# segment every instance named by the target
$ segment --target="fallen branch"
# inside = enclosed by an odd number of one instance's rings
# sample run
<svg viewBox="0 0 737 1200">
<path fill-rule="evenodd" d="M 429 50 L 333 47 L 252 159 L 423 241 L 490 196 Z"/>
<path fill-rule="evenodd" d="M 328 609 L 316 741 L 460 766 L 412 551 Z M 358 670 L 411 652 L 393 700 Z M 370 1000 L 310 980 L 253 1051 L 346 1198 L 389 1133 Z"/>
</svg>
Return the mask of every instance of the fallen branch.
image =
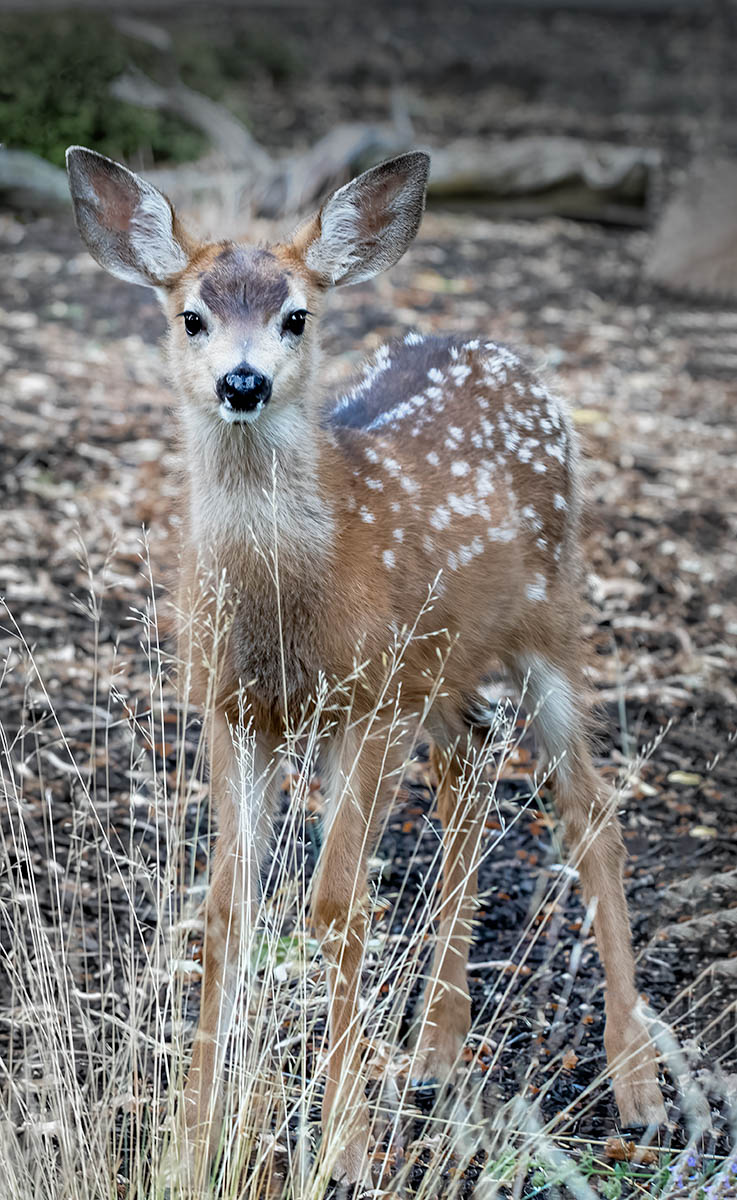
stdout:
<svg viewBox="0 0 737 1200">
<path fill-rule="evenodd" d="M 179 81 L 168 87 L 161 86 L 137 69 L 133 69 L 111 82 L 110 91 L 115 98 L 137 106 L 160 111 L 167 111 L 181 118 L 206 135 L 214 148 L 229 162 L 239 165 L 247 163 L 256 171 L 264 172 L 272 168 L 271 156 L 252 136 L 245 126 L 225 108 Z"/>
<path fill-rule="evenodd" d="M 22 210 L 51 211 L 71 207 L 66 172 L 34 154 L 21 150 L 10 150 L 0 146 L 0 200 L 9 207 Z"/>
<path fill-rule="evenodd" d="M 152 171 L 147 174 L 176 202 L 184 206 L 227 198 L 236 210 L 269 219 L 298 213 L 321 198 L 329 189 L 349 179 L 356 171 L 410 148 L 413 127 L 400 96 L 394 95 L 392 123 L 370 125 L 346 123 L 337 126 L 306 151 L 294 153 L 275 161 L 230 111 L 178 81 L 164 88 L 136 69 L 112 82 L 111 92 L 115 97 L 141 107 L 172 112 L 203 132 L 212 144 L 215 155 L 198 163 Z"/>
<path fill-rule="evenodd" d="M 610 144 L 563 137 L 525 137 L 508 141 L 486 142 L 457 141 L 446 148 L 434 150 L 429 190 L 430 196 L 448 201 L 476 199 L 497 211 L 525 216 L 554 214 L 628 223 L 642 223 L 646 218 L 646 205 L 652 173 L 659 163 L 658 152 L 645 148 Z"/>
</svg>

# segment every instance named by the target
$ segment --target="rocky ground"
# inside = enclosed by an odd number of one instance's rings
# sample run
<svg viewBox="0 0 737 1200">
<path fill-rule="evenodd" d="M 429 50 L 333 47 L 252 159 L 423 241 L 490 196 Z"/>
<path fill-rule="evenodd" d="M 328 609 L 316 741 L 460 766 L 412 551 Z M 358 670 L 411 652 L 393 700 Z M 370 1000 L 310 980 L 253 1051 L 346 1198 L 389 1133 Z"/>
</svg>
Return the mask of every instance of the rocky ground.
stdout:
<svg viewBox="0 0 737 1200">
<path fill-rule="evenodd" d="M 587 633 L 595 649 L 591 674 L 603 711 L 599 764 L 612 777 L 642 752 L 625 794 L 623 820 L 630 859 L 627 877 L 643 995 L 669 1020 L 711 1112 L 698 1152 L 725 1152 L 735 1120 L 737 852 L 737 541 L 736 427 L 737 310 L 723 301 L 665 295 L 646 281 L 642 268 L 650 233 L 551 218 L 535 221 L 489 220 L 480 209 L 428 212 L 415 247 L 390 275 L 336 296 L 325 329 L 329 382 L 338 382 L 366 351 L 409 328 L 477 334 L 523 348 L 569 401 L 586 449 L 586 539 L 591 607 Z M 83 251 L 70 220 L 0 218 L 2 327 L 0 394 L 3 536 L 0 591 L 5 597 L 0 698 L 12 786 L 24 784 L 24 815 L 31 847 L 24 870 L 34 872 L 40 896 L 50 896 L 49 821 L 57 857 L 70 852 L 79 785 L 60 740 L 57 719 L 82 774 L 89 772 L 105 822 L 159 854 L 149 808 L 131 809 L 128 731 L 120 713 L 149 703 L 149 660 L 139 614 L 154 599 L 165 614 L 163 582 L 173 563 L 179 491 L 175 421 L 157 343 L 164 324 L 152 296 L 103 276 Z M 571 999 L 557 1017 L 556 979 L 569 961 L 583 915 L 575 885 L 547 910 L 537 945 L 517 942 L 543 886 L 552 879 L 559 852 L 547 816 L 533 807 L 514 824 L 484 866 L 476 945 L 471 979 L 479 1039 L 508 960 L 519 962 L 528 948 L 532 982 L 516 975 L 505 1034 L 484 1092 L 489 1107 L 523 1087 L 542 1093 L 545 1118 L 572 1105 L 565 1135 L 598 1144 L 618 1130 L 611 1095 L 604 1086 L 577 1112 L 576 1097 L 602 1068 L 602 974 L 589 936 Z M 698 112 L 639 101 L 634 80 L 646 77 L 656 45 L 617 24 L 593 30 L 609 49 L 605 76 L 614 80 L 617 54 L 637 44 L 641 65 L 613 100 L 591 105 L 582 122 L 604 133 L 635 133 L 686 159 Z M 421 766 L 378 851 L 387 864 L 382 886 L 390 902 L 408 872 L 417 888 L 432 848 L 426 817 L 433 801 Z M 489 115 L 513 92 L 507 124 L 565 132 L 582 115 L 561 103 L 553 71 L 535 109 L 525 77 L 485 85 Z M 334 64 L 331 89 L 324 63 L 312 85 L 302 76 L 303 110 L 320 133 L 320 95 L 327 113 L 386 97 L 385 81 L 340 74 Z M 450 73 L 434 103 L 425 79 L 423 137 L 441 139 L 459 126 Z M 671 1110 L 661 1144 L 682 1145 L 689 1135 L 674 1079 L 664 1083 Z M 176 701 L 170 680 L 165 682 L 164 710 L 175 714 L 155 750 L 160 771 L 177 751 Z M 562 38 L 572 27 L 526 13 L 517 27 L 521 39 Z M 97 865 L 79 861 L 88 917 L 94 925 L 103 902 Z M 523 756 L 501 788 L 505 811 L 517 811 L 529 768 Z M 269 121 L 263 95 L 253 93 L 264 142 L 283 140 L 288 119 Z M 657 42 L 657 54 L 677 56 L 685 38 L 708 39 L 699 22 Z M 569 1065 L 545 1078 L 552 1032 Z M 457 53 L 475 81 L 483 75 L 466 38 Z M 86 958 L 81 948 L 73 962 L 84 978 Z M 484 132 L 479 97 L 471 119 Z M 149 556 L 157 586 L 147 583 Z M 293 112 L 292 82 L 284 113 Z"/>
</svg>

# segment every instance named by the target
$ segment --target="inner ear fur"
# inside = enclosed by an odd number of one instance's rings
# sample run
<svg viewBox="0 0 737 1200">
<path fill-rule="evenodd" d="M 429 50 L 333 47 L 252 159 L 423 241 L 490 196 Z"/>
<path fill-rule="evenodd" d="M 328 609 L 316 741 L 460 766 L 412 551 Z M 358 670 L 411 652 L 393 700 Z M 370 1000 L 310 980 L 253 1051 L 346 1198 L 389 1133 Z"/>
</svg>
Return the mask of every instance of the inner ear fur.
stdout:
<svg viewBox="0 0 737 1200">
<path fill-rule="evenodd" d="M 316 214 L 297 230 L 292 243 L 307 266 L 325 286 L 339 286 L 363 281 L 393 266 L 403 254 L 416 234 L 423 214 L 430 159 L 425 153 L 415 152 L 385 162 L 367 171 L 333 193 Z"/>
<path fill-rule="evenodd" d="M 110 273 L 127 281 L 158 288 L 170 283 L 185 269 L 196 247 L 177 219 L 170 201 L 152 185 L 122 165 L 104 156 L 81 147 L 71 147 L 67 152 L 67 166 L 76 222 L 83 240 L 93 258 Z"/>
</svg>

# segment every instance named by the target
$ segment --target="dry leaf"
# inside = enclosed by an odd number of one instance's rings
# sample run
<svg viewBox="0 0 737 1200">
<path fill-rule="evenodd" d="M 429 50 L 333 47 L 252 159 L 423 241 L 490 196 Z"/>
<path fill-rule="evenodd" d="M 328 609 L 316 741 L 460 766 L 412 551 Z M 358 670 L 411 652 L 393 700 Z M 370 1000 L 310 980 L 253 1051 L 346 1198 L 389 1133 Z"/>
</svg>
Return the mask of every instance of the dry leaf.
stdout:
<svg viewBox="0 0 737 1200">
<path fill-rule="evenodd" d="M 699 774 L 677 770 L 668 774 L 667 778 L 667 782 L 679 784 L 683 786 L 697 786 L 702 782 L 702 778 Z"/>
<path fill-rule="evenodd" d="M 635 1162 L 644 1165 L 651 1165 L 658 1162 L 658 1151 L 651 1147 L 639 1147 L 632 1141 L 626 1141 L 621 1138 L 611 1137 L 605 1143 L 604 1152 L 606 1157 L 615 1161 Z"/>
<path fill-rule="evenodd" d="M 634 1152 L 635 1146 L 633 1141 L 626 1142 L 621 1138 L 611 1137 L 605 1142 L 604 1151 L 606 1157 L 615 1161 L 630 1161 Z"/>
<path fill-rule="evenodd" d="M 578 408 L 571 411 L 571 415 L 575 424 L 580 425 L 590 425 L 606 419 L 606 414 L 604 410 L 588 408 Z"/>
</svg>

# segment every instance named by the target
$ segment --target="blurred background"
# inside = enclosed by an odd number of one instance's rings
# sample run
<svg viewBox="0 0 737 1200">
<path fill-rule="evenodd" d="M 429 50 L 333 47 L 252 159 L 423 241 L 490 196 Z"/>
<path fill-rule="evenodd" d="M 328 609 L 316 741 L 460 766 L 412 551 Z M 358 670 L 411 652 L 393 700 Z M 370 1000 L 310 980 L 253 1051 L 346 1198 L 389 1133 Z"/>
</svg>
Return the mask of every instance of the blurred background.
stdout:
<svg viewBox="0 0 737 1200">
<path fill-rule="evenodd" d="M 52 743 L 55 711 L 114 817 L 119 810 L 145 845 L 152 815 L 128 816 L 129 753 L 121 731 L 110 725 L 103 752 L 92 733 L 94 704 L 111 690 L 128 704 L 149 693 L 148 667 L 131 614 L 145 602 L 142 557 L 152 556 L 157 582 L 173 562 L 181 487 L 171 400 L 157 343 L 165 324 L 152 293 L 109 279 L 89 260 L 74 229 L 62 165 L 65 146 L 78 142 L 124 161 L 166 190 L 188 221 L 204 233 L 264 238 L 289 228 L 333 186 L 375 162 L 411 147 L 427 148 L 433 159 L 428 208 L 417 242 L 391 274 L 336 295 L 325 321 L 326 383 L 338 386 L 363 355 L 405 330 L 474 332 L 516 346 L 567 397 L 585 446 L 590 674 L 603 714 L 599 764 L 612 777 L 632 763 L 624 803 L 630 892 L 644 994 L 672 1021 L 711 1113 L 699 1145 L 704 1153 L 724 1152 L 734 1131 L 737 879 L 737 432 L 737 4 L 732 0 L 465 0 L 221 3 L 31 5 L 5 0 L 0 17 L 0 492 L 3 513 L 0 588 L 12 617 L 0 631 L 0 654 L 26 662 L 30 647 L 44 688 L 22 668 L 4 674 L 0 708 L 10 744 L 32 726 L 37 747 Z M 507 898 L 480 913 L 477 961 L 512 955 L 542 865 L 551 861 L 551 827 L 532 813 L 517 824 L 482 886 Z M 41 795 L 54 798 L 56 849 L 73 846 L 68 819 L 77 786 L 55 752 L 25 770 L 26 820 L 38 847 L 49 845 Z M 501 1056 L 497 1089 L 516 1087 L 519 1062 L 533 1053 L 550 996 L 537 1004 L 534 991 L 518 998 L 516 1048 Z M 590 952 L 591 1018 L 575 1029 L 579 1080 L 601 1068 L 601 976 Z M 416 855 L 430 792 L 398 815 L 382 854 L 393 862 Z M 615 1118 L 603 1090 L 574 1126 L 580 1136 L 606 1136 Z M 574 888 L 562 909 L 549 960 L 581 917 Z M 577 1084 L 566 1071 L 544 1093 L 550 1114 L 569 1102 Z M 41 903 L 51 894 L 43 848 L 34 869 Z M 161 770 L 176 752 L 173 733 L 153 746 Z M 75 875 L 97 896 L 96 869 L 79 859 Z M 521 757 L 508 783 L 511 798 L 532 767 Z M 672 1080 L 673 1140 L 686 1140 Z M 487 983 L 482 971 L 471 980 L 475 1004 Z"/>
</svg>

